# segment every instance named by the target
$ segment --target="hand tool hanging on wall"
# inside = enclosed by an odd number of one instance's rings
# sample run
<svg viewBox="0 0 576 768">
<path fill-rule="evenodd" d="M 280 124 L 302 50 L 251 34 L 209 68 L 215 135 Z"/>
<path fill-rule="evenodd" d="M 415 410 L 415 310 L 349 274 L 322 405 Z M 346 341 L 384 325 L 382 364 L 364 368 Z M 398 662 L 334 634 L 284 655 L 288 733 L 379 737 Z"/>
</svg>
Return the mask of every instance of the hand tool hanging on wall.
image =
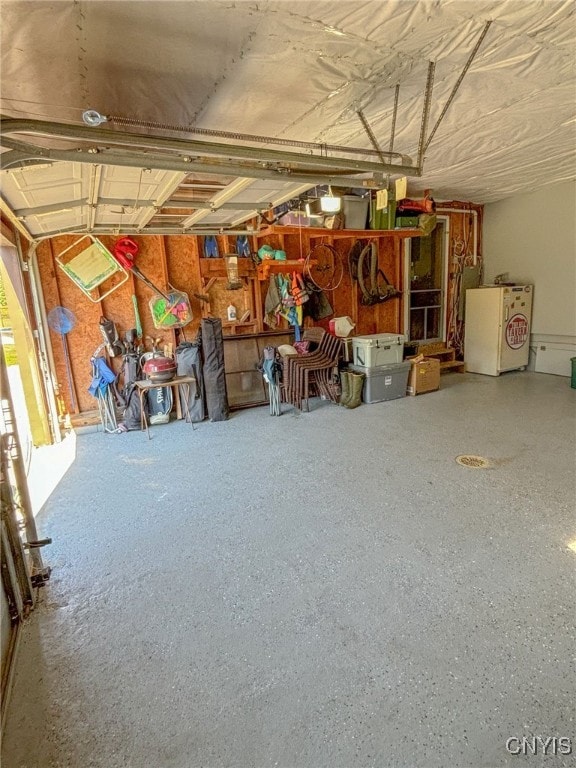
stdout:
<svg viewBox="0 0 576 768">
<path fill-rule="evenodd" d="M 52 330 L 61 335 L 64 354 L 69 391 L 72 408 L 74 412 L 78 411 L 74 385 L 71 367 L 70 357 L 66 335 L 76 326 L 76 317 L 70 310 L 61 306 L 51 309 L 47 316 L 48 325 Z"/>
<path fill-rule="evenodd" d="M 129 271 L 146 284 L 150 289 L 159 294 L 169 301 L 169 297 L 149 280 L 134 263 L 134 259 L 139 249 L 138 244 L 130 238 L 126 237 L 118 240 L 113 247 L 113 253 L 115 258 L 122 267 Z"/>
<path fill-rule="evenodd" d="M 132 300 L 134 311 L 136 330 L 136 334 L 138 338 L 142 338 L 142 328 L 137 299 L 136 295 L 132 293 Z"/>
</svg>

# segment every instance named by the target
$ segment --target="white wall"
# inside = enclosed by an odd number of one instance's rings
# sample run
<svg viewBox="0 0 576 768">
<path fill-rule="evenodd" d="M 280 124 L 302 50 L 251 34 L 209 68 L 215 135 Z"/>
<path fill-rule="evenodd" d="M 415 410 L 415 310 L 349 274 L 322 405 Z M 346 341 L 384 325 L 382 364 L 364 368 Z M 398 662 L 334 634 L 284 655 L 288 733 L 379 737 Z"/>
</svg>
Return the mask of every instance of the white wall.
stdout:
<svg viewBox="0 0 576 768">
<path fill-rule="evenodd" d="M 484 282 L 491 283 L 496 275 L 503 272 L 509 272 L 510 280 L 522 284 L 534 284 L 534 299 L 532 333 L 537 336 L 556 336 L 567 342 L 576 341 L 576 181 L 548 186 L 535 192 L 518 196 L 485 206 L 483 230 Z"/>
</svg>

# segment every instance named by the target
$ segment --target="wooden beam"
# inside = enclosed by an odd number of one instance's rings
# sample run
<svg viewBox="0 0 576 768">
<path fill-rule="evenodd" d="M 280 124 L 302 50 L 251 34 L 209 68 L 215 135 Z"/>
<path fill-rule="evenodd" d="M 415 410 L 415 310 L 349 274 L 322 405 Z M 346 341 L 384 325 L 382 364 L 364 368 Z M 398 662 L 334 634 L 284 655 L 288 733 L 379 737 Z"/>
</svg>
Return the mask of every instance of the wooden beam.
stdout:
<svg viewBox="0 0 576 768">
<path fill-rule="evenodd" d="M 77 391 L 72 366 L 72 362 L 67 339 L 67 334 L 60 334 L 62 341 L 62 345 L 64 353 L 64 363 L 67 375 L 69 393 L 74 414 L 79 414 L 79 404 Z M 51 240 L 48 241 L 49 251 L 51 256 L 54 276 L 54 286 L 58 304 L 61 308 L 62 304 L 60 289 L 58 281 L 58 275 L 61 271 L 58 267 L 54 254 Z"/>
<path fill-rule="evenodd" d="M 2 219 L 0 222 L 0 232 L 2 243 L 2 245 L 9 245 L 16 246 L 16 237 L 13 229 Z"/>
<path fill-rule="evenodd" d="M 168 271 L 165 235 L 157 235 L 161 259 L 161 265 L 163 284 L 163 288 L 167 293 L 170 289 L 170 283 Z M 176 331 L 172 327 L 169 331 L 173 349 L 176 347 Z"/>
</svg>

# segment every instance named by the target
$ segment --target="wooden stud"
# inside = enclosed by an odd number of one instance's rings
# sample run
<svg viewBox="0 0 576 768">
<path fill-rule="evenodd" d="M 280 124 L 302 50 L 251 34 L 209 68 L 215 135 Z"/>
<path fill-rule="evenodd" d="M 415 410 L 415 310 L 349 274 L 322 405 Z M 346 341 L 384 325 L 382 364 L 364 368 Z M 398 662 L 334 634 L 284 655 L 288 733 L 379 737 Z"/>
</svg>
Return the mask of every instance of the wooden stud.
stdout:
<svg viewBox="0 0 576 768">
<path fill-rule="evenodd" d="M 167 293 L 170 289 L 170 281 L 168 271 L 165 236 L 161 235 L 157 236 L 159 243 L 159 249 L 163 283 L 163 288 Z M 175 329 L 167 329 L 173 346 L 174 348 L 176 345 L 176 334 Z"/>
</svg>

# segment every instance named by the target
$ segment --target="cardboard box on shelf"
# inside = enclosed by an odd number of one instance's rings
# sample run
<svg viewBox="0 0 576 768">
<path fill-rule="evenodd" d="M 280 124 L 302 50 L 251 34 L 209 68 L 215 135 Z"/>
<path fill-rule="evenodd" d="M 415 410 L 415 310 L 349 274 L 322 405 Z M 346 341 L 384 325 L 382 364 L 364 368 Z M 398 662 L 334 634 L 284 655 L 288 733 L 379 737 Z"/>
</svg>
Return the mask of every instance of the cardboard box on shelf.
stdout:
<svg viewBox="0 0 576 768">
<path fill-rule="evenodd" d="M 426 358 L 422 355 L 410 358 L 411 367 L 408 379 L 407 390 L 407 394 L 413 396 L 424 393 L 438 390 L 440 386 L 440 360 L 432 358 Z"/>
</svg>

